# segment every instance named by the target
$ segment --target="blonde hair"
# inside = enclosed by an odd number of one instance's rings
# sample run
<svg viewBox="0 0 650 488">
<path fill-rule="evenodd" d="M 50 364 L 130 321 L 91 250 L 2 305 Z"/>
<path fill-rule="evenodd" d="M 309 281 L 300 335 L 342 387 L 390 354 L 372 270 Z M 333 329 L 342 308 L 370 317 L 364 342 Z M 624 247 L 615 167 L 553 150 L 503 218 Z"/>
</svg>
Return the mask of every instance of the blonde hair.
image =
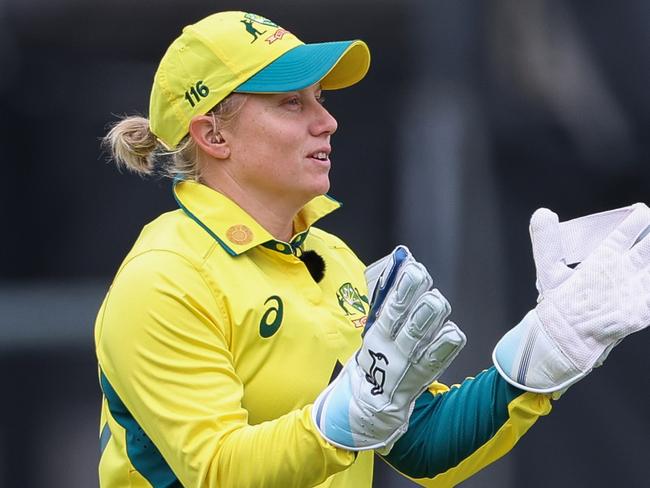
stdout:
<svg viewBox="0 0 650 488">
<path fill-rule="evenodd" d="M 107 134 L 102 140 L 102 145 L 109 151 L 111 159 L 120 167 L 143 176 L 157 174 L 174 178 L 178 177 L 192 180 L 199 181 L 201 176 L 198 161 L 198 146 L 188 133 L 175 148 L 170 150 L 165 147 L 150 130 L 149 120 L 141 116 L 126 116 L 113 124 Z M 222 128 L 233 122 L 247 98 L 244 94 L 232 93 L 209 111 L 206 115 L 212 115 L 218 128 Z"/>
</svg>

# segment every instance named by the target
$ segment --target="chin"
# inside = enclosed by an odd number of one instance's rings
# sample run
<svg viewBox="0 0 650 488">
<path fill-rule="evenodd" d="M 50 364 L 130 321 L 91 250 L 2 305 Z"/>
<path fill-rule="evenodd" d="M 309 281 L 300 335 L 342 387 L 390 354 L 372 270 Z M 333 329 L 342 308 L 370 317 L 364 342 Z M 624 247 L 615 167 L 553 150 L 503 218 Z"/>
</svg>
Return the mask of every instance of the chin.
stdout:
<svg viewBox="0 0 650 488">
<path fill-rule="evenodd" d="M 320 185 L 316 192 L 317 193 L 313 196 L 318 196 L 326 194 L 329 190 L 330 189 L 330 185 L 329 180 L 325 183 L 327 184 Z"/>
<path fill-rule="evenodd" d="M 301 199 L 306 203 L 317 197 L 325 194 L 329 191 L 330 187 L 330 183 L 329 178 L 320 178 L 312 180 L 310 184 L 302 186 L 303 190 L 301 193 Z"/>
<path fill-rule="evenodd" d="M 308 193 L 312 194 L 314 196 L 322 195 L 328 192 L 330 188 L 330 181 L 328 175 L 323 175 L 319 177 L 312 179 L 305 187 Z"/>
<path fill-rule="evenodd" d="M 330 186 L 329 172 L 322 180 L 321 182 L 323 187 L 323 193 L 327 193 L 329 191 L 331 184 Z"/>
</svg>

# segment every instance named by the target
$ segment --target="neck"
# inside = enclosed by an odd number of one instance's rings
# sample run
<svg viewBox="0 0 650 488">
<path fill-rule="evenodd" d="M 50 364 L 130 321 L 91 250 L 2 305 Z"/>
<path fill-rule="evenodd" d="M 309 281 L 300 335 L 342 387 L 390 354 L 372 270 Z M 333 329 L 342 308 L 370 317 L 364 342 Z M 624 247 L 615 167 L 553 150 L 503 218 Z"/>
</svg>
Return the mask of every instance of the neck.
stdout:
<svg viewBox="0 0 650 488">
<path fill-rule="evenodd" d="M 202 183 L 226 196 L 232 200 L 252 217 L 278 241 L 289 242 L 294 235 L 293 223 L 295 216 L 302 207 L 283 200 L 281 196 L 269 196 L 243 188 L 234 181 L 229 179 L 225 185 L 223 180 L 216 180 L 205 176 Z"/>
</svg>

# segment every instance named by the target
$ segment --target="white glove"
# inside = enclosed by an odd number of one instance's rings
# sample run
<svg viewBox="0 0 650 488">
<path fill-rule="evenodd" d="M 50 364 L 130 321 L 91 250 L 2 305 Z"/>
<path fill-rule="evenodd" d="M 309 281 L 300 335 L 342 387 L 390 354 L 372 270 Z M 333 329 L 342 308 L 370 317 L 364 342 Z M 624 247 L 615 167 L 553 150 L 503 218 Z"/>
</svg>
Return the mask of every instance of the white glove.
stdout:
<svg viewBox="0 0 650 488">
<path fill-rule="evenodd" d="M 650 237 L 646 237 L 650 221 L 650 210 L 644 203 L 633 206 L 593 215 L 560 224 L 557 215 L 547 209 L 539 209 L 532 216 L 530 230 L 537 276 L 537 288 L 540 293 L 537 306 L 497 343 L 493 353 L 494 364 L 506 381 L 521 389 L 541 393 L 564 392 L 567 388 L 587 375 L 592 369 L 601 365 L 611 350 L 625 337 L 648 326 L 650 322 Z M 581 263 L 573 270 L 568 264 Z"/>
<path fill-rule="evenodd" d="M 366 272 L 372 304 L 364 330 L 362 346 L 346 364 L 339 375 L 316 400 L 312 411 L 314 422 L 325 439 L 332 444 L 353 451 L 376 449 L 388 450 L 406 430 L 415 400 L 447 367 L 465 344 L 465 337 L 455 324 L 446 320 L 451 310 L 447 300 L 436 290 L 428 291 L 433 282 L 424 266 L 416 262 L 406 247 L 398 246 L 392 254 L 370 266 Z"/>
</svg>

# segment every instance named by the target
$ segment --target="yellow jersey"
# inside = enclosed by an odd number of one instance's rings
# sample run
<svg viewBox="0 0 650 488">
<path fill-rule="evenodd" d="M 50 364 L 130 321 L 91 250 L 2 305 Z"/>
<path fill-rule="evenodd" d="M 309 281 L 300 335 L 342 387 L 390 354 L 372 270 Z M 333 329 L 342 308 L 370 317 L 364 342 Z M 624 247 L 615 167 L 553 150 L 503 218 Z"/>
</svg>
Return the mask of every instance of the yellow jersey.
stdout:
<svg viewBox="0 0 650 488">
<path fill-rule="evenodd" d="M 103 398 L 100 431 L 102 453 L 99 466 L 100 485 L 105 488 L 146 487 L 369 487 L 372 483 L 373 452 L 354 453 L 331 446 L 322 439 L 311 419 L 311 404 L 361 343 L 361 333 L 369 309 L 363 264 L 342 240 L 311 225 L 340 205 L 326 196 L 317 197 L 304 207 L 294 220 L 295 234 L 290 242 L 279 242 L 230 199 L 197 182 L 183 181 L 174 185 L 174 194 L 180 208 L 162 215 L 146 226 L 120 267 L 99 312 L 94 332 Z M 315 282 L 299 255 L 310 249 L 322 256 L 326 266 L 323 280 Z M 505 452 L 548 406 L 537 397 L 538 407 L 530 418 L 516 422 L 519 434 L 497 442 Z M 433 386 L 427 402 L 447 390 L 441 385 Z M 421 482 L 430 486 L 451 486 L 447 480 L 434 485 L 435 480 Z M 462 458 L 465 463 L 480 449 L 478 445 Z M 399 462 L 412 459 L 398 448 Z M 477 469 L 494 459 L 483 455 Z M 471 474 L 471 470 L 462 471 L 454 479 Z M 497 438 L 492 431 L 487 444 Z M 416 417 L 426 423 L 426 414 Z M 503 423 L 512 422 L 512 414 Z"/>
</svg>

